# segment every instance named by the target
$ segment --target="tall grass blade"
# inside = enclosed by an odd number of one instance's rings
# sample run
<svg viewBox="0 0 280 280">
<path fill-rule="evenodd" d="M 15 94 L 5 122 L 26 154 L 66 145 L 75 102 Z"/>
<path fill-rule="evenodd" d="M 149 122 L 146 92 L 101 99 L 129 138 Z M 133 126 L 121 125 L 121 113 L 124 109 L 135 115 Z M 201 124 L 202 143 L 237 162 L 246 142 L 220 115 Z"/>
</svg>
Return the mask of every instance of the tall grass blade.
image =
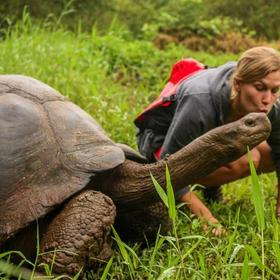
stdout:
<svg viewBox="0 0 280 280">
<path fill-rule="evenodd" d="M 26 258 L 24 254 L 22 252 L 18 251 L 7 251 L 9 252 L 4 252 L 0 254 L 0 259 L 3 258 L 7 257 L 8 256 L 13 254 L 17 254 L 20 257 L 26 262 L 30 265 L 33 266 L 34 264 Z"/>
<path fill-rule="evenodd" d="M 171 183 L 171 179 L 169 170 L 167 164 L 166 166 L 166 180 L 167 190 L 168 206 L 169 216 L 173 222 L 175 225 L 175 223 L 177 219 L 177 214 L 176 205 L 173 188 Z"/>
<path fill-rule="evenodd" d="M 228 244 L 226 248 L 226 252 L 224 256 L 224 263 L 227 263 L 229 259 L 230 256 L 230 252 L 232 251 L 234 245 L 234 241 L 236 237 L 236 228 L 234 232 L 233 233 L 233 234 L 230 235 L 228 239 Z"/>
<path fill-rule="evenodd" d="M 277 220 L 275 216 L 273 215 L 272 214 L 273 231 L 273 241 L 272 246 L 274 254 L 276 258 L 275 258 L 277 262 L 278 268 L 280 271 L 280 248 L 279 243 L 280 245 L 279 238 L 279 225 Z"/>
<path fill-rule="evenodd" d="M 246 252 L 245 255 L 244 260 L 241 273 L 241 280 L 248 280 L 249 278 L 249 260 L 248 255 Z"/>
<path fill-rule="evenodd" d="M 264 203 L 263 192 L 260 186 L 258 178 L 253 162 L 251 153 L 249 149 L 248 150 L 248 154 L 250 170 L 251 174 L 252 188 L 251 198 L 254 205 L 258 224 L 260 230 L 263 231 L 265 226 L 264 215 Z"/>
<path fill-rule="evenodd" d="M 260 186 L 258 178 L 253 162 L 251 153 L 248 147 L 248 153 L 249 163 L 251 175 L 252 187 L 251 198 L 253 202 L 257 219 L 258 225 L 260 231 L 261 241 L 261 253 L 262 273 L 262 278 L 263 280 L 265 276 L 264 273 L 264 265 L 265 261 L 264 250 L 264 230 L 265 226 L 264 209 L 264 197 L 263 190 Z"/>
<path fill-rule="evenodd" d="M 264 266 L 261 259 L 258 254 L 254 247 L 253 247 L 249 245 L 245 245 L 245 249 L 249 254 L 252 258 L 252 259 L 259 269 L 263 270 L 264 268 Z"/>
<path fill-rule="evenodd" d="M 36 267 L 37 267 L 39 255 L 40 255 L 40 241 L 39 226 L 38 220 L 36 218 L 36 256 L 34 265 L 31 277 L 32 279 L 34 276 Z"/>
<path fill-rule="evenodd" d="M 203 279 L 208 279 L 208 273 L 207 266 L 208 268 L 207 261 L 205 260 L 205 256 L 201 254 L 199 254 L 199 267 L 205 278 Z"/>
<path fill-rule="evenodd" d="M 198 246 L 201 242 L 202 240 L 197 241 L 183 256 L 182 257 L 183 261 L 185 259 L 190 255 L 191 255 L 191 254 Z"/>
<path fill-rule="evenodd" d="M 155 242 L 153 251 L 149 261 L 149 272 L 148 279 L 154 279 L 153 275 L 152 277 L 153 268 L 156 256 L 156 255 L 161 247 L 163 243 L 165 240 L 165 238 L 161 237 L 160 234 L 160 228 L 159 228 L 157 233 L 156 240 Z"/>
<path fill-rule="evenodd" d="M 0 260 L 0 272 L 7 274 L 9 276 L 17 277 L 17 279 L 22 278 L 20 279 L 28 280 L 32 279 L 32 271 L 29 270 L 25 268 L 20 268 L 10 263 Z M 6 279 L 10 279 L 8 278 L 3 278 Z"/>
<path fill-rule="evenodd" d="M 72 279 L 72 280 L 76 280 L 80 279 L 83 269 L 83 267 L 81 267 L 79 271 L 77 273 Z"/>
<path fill-rule="evenodd" d="M 140 260 L 138 256 L 134 250 L 129 246 L 123 242 L 123 244 L 127 251 L 129 251 L 132 257 L 133 262 L 132 262 L 134 269 L 138 267 L 138 262 L 139 264 Z"/>
<path fill-rule="evenodd" d="M 244 247 L 245 246 L 241 245 L 238 244 L 234 249 L 230 257 L 229 261 L 230 265 L 238 254 L 240 250 L 244 248 Z"/>
<path fill-rule="evenodd" d="M 116 241 L 122 256 L 125 262 L 128 267 L 130 274 L 130 275 L 133 280 L 135 276 L 135 272 L 133 262 L 132 262 L 130 257 L 127 251 L 125 246 L 117 232 L 112 225 L 112 230 Z"/>
<path fill-rule="evenodd" d="M 166 280 L 173 279 L 174 279 L 174 276 L 176 272 L 176 267 L 171 267 L 166 269 L 162 272 L 162 273 L 157 279 L 157 280 L 161 280 L 168 279 Z"/>
<path fill-rule="evenodd" d="M 75 278 L 76 279 L 75 277 L 73 278 L 69 276 L 65 275 L 61 275 L 59 276 L 54 278 L 54 276 L 50 276 L 46 278 L 44 278 L 43 276 L 33 277 L 35 278 L 30 280 L 73 280 Z M 79 279 L 81 278 L 78 278 L 78 280 Z"/>
<path fill-rule="evenodd" d="M 113 255 L 108 262 L 104 270 L 100 279 L 101 280 L 106 280 L 110 269 L 113 261 Z"/>
<path fill-rule="evenodd" d="M 169 207 L 168 204 L 168 198 L 164 190 L 156 180 L 152 174 L 150 174 L 151 177 L 154 185 L 156 189 L 156 190 L 160 197 L 163 202 L 167 208 Z"/>
</svg>

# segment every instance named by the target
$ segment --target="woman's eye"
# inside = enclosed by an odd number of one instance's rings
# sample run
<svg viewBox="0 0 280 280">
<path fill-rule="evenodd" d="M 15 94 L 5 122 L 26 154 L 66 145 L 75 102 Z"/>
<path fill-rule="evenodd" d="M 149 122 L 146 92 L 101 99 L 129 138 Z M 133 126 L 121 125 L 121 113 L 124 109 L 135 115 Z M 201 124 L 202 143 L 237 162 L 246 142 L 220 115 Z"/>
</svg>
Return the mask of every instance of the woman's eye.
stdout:
<svg viewBox="0 0 280 280">
<path fill-rule="evenodd" d="M 279 88 L 277 87 L 278 88 L 274 88 L 271 90 L 272 94 L 278 94 L 279 92 Z"/>
<path fill-rule="evenodd" d="M 265 89 L 263 85 L 255 85 L 256 90 L 261 91 Z"/>
</svg>

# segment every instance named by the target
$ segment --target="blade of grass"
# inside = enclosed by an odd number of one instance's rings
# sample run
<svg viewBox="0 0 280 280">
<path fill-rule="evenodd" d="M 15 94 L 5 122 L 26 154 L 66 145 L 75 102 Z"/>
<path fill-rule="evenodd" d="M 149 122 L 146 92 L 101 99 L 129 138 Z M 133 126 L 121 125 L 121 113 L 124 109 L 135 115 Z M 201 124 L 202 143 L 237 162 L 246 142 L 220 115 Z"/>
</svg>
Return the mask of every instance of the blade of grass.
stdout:
<svg viewBox="0 0 280 280">
<path fill-rule="evenodd" d="M 113 256 L 112 256 L 106 265 L 105 269 L 104 270 L 100 279 L 101 280 L 106 280 L 110 269 L 113 261 Z"/>
<path fill-rule="evenodd" d="M 34 277 L 35 271 L 38 264 L 38 260 L 40 253 L 40 241 L 39 228 L 39 224 L 37 218 L 36 220 L 36 255 L 35 262 L 34 264 L 32 273 L 31 278 L 32 280 Z"/>
<path fill-rule="evenodd" d="M 207 261 L 205 260 L 205 256 L 201 254 L 199 254 L 199 266 L 202 273 L 203 273 L 204 279 L 208 279 L 208 273 L 207 266 L 208 268 Z"/>
<path fill-rule="evenodd" d="M 156 190 L 160 197 L 163 202 L 168 209 L 168 199 L 166 194 L 164 190 L 156 180 L 152 174 L 150 174 L 151 177 L 154 185 L 156 189 Z"/>
<path fill-rule="evenodd" d="M 238 254 L 240 250 L 244 248 L 244 247 L 245 246 L 241 245 L 238 244 L 234 249 L 231 255 L 229 261 L 229 263 L 230 265 Z"/>
<path fill-rule="evenodd" d="M 251 198 L 253 202 L 255 209 L 258 225 L 260 230 L 264 230 L 265 225 L 264 218 L 264 201 L 262 188 L 260 186 L 258 178 L 253 162 L 251 153 L 249 149 L 248 150 L 248 154 L 250 170 L 251 174 L 252 188 Z"/>
<path fill-rule="evenodd" d="M 249 245 L 245 245 L 245 249 L 249 254 L 252 258 L 252 259 L 259 269 L 262 270 L 264 269 L 264 263 L 263 265 L 262 261 L 254 247 L 253 247 Z"/>
<path fill-rule="evenodd" d="M 116 241 L 122 256 L 125 261 L 126 265 L 127 264 L 130 274 L 131 278 L 134 279 L 135 277 L 135 272 L 133 262 L 132 262 L 130 257 L 127 251 L 125 246 L 117 232 L 112 225 L 112 230 Z"/>
<path fill-rule="evenodd" d="M 165 172 L 166 178 L 167 190 L 168 206 L 169 216 L 173 222 L 173 224 L 175 224 L 177 219 L 177 214 L 176 205 L 173 188 L 171 183 L 171 179 L 169 170 L 167 165 L 166 164 L 166 168 Z"/>
<path fill-rule="evenodd" d="M 263 190 L 260 186 L 258 178 L 252 158 L 251 152 L 247 146 L 249 163 L 250 168 L 251 176 L 252 187 L 251 198 L 253 202 L 257 219 L 258 225 L 260 231 L 261 241 L 261 259 L 263 267 L 265 262 L 264 251 L 264 236 L 263 234 L 265 226 L 264 211 L 264 199 Z M 264 268 L 262 268 L 262 279 L 264 279 Z"/>
<path fill-rule="evenodd" d="M 17 277 L 17 278 L 21 277 L 21 279 L 24 279 L 29 280 L 33 278 L 31 278 L 32 272 L 32 271 L 28 269 L 24 268 L 19 268 L 16 266 L 10 263 L 0 260 L 0 271 L 8 275 L 9 276 Z M 8 277 L 7 279 L 9 279 Z"/>
<path fill-rule="evenodd" d="M 72 279 L 72 280 L 76 280 L 80 279 L 81 273 L 82 275 L 83 267 L 80 268 L 80 269 Z"/>
<path fill-rule="evenodd" d="M 229 259 L 230 255 L 230 253 L 232 250 L 234 243 L 234 241 L 236 237 L 236 228 L 233 233 L 233 234 L 230 235 L 229 238 L 228 244 L 226 248 L 226 252 L 223 260 L 225 264 L 226 263 L 227 263 Z"/>
<path fill-rule="evenodd" d="M 130 252 L 132 256 L 133 264 L 134 269 L 138 267 L 138 262 L 139 264 L 140 260 L 138 256 L 134 250 L 129 246 L 125 243 L 123 242 L 124 247 Z"/>
<path fill-rule="evenodd" d="M 245 280 L 249 279 L 249 260 L 248 255 L 246 252 L 245 255 L 244 260 L 241 273 L 241 280 Z"/>
<path fill-rule="evenodd" d="M 193 252 L 193 249 L 194 251 L 203 240 L 203 238 L 202 238 L 200 239 L 189 249 L 188 250 L 182 257 L 182 261 L 183 260 Z"/>
<path fill-rule="evenodd" d="M 272 246 L 276 259 L 278 267 L 279 270 L 280 268 L 280 254 L 279 237 L 279 225 L 277 220 L 275 216 L 276 215 L 272 215 L 273 231 L 273 241 Z"/>
<path fill-rule="evenodd" d="M 174 275 L 175 275 L 177 269 L 175 268 L 178 268 L 174 266 L 169 268 L 168 268 L 164 270 L 160 276 L 159 276 L 157 280 L 172 279 L 174 279 Z"/>
<path fill-rule="evenodd" d="M 152 276 L 153 268 L 155 260 L 156 255 L 161 247 L 165 240 L 165 238 L 161 237 L 160 234 L 160 229 L 159 227 L 157 234 L 156 239 L 152 253 L 152 254 L 149 261 L 149 272 L 148 279 L 154 279 L 154 276 Z"/>
</svg>

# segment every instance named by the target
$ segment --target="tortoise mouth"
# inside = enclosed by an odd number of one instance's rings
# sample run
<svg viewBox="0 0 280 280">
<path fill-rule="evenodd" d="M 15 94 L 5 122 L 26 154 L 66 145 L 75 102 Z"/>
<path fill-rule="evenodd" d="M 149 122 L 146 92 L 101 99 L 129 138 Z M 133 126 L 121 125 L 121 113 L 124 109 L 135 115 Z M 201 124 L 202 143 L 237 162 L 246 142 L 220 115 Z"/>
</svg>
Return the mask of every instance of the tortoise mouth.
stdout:
<svg viewBox="0 0 280 280">
<path fill-rule="evenodd" d="M 269 131 L 264 131 L 261 133 L 253 134 L 249 136 L 250 141 L 249 142 L 249 147 L 253 147 L 259 144 L 263 141 L 265 141 L 268 137 L 270 133 Z M 246 142 L 248 142 L 247 140 Z"/>
<path fill-rule="evenodd" d="M 264 141 L 269 137 L 271 130 L 267 127 L 255 127 L 257 128 L 250 131 L 247 130 L 247 133 L 243 134 L 243 137 L 240 137 L 241 143 L 242 143 L 251 147 L 253 147 L 259 144 L 263 141 Z"/>
<path fill-rule="evenodd" d="M 257 144 L 258 141 L 264 140 L 268 138 L 270 134 L 271 130 L 271 124 L 266 114 L 262 113 L 253 113 L 249 114 L 243 118 L 243 124 L 245 127 L 244 135 L 248 137 L 252 141 L 253 141 Z"/>
</svg>

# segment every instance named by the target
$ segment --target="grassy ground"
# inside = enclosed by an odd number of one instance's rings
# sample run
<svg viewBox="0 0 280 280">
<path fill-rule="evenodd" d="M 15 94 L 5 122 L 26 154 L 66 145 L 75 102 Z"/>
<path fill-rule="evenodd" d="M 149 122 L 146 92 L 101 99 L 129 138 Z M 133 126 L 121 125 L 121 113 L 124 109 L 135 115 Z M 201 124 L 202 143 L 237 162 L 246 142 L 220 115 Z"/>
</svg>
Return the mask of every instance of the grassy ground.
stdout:
<svg viewBox="0 0 280 280">
<path fill-rule="evenodd" d="M 61 30 L 42 29 L 33 25 L 27 17 L 24 24 L 18 26 L 0 41 L 0 74 L 13 73 L 29 75 L 43 81 L 57 89 L 93 116 L 115 141 L 127 143 L 136 148 L 133 120 L 142 109 L 159 94 L 169 74 L 170 66 L 179 58 L 191 56 L 211 66 L 215 66 L 230 60 L 236 59 L 235 55 L 225 54 L 210 55 L 203 53 L 193 53 L 181 47 L 170 46 L 165 52 L 155 49 L 149 42 L 137 41 L 129 41 L 124 34 L 118 34 L 114 31 L 102 37 L 98 36 L 93 28 L 90 34 L 72 33 Z M 156 244 L 142 250 L 137 244 L 124 245 L 119 241 L 115 243 L 115 254 L 104 270 L 104 266 L 98 270 L 88 272 L 86 279 L 232 279 L 278 279 L 280 270 L 279 224 L 274 218 L 276 180 L 273 175 L 264 175 L 260 177 L 260 186 L 263 191 L 264 207 L 255 208 L 252 200 L 252 183 L 247 179 L 225 186 L 225 193 L 228 203 L 221 205 L 212 205 L 211 209 L 228 231 L 224 238 L 214 237 L 204 232 L 201 224 L 187 213 L 180 212 L 172 233 L 168 236 L 159 236 Z M 5 253 L 0 252 L 0 270 L 9 271 L 12 275 L 15 270 L 3 262 Z M 264 223 L 260 224 L 258 213 L 263 213 Z"/>
</svg>

